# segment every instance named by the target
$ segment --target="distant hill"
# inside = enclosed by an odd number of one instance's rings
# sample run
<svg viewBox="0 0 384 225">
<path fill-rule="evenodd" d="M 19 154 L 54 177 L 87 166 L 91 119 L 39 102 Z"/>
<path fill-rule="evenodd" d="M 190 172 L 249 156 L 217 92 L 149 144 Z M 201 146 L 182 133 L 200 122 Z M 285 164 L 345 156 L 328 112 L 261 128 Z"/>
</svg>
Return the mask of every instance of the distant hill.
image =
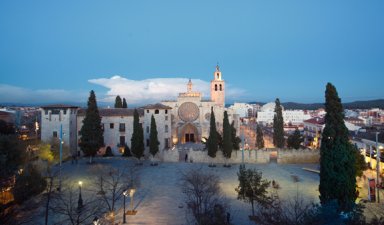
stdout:
<svg viewBox="0 0 384 225">
<path fill-rule="evenodd" d="M 383 109 L 384 107 L 384 99 L 379 99 L 375 100 L 361 101 L 356 101 L 347 103 L 343 103 L 343 107 L 346 109 L 364 109 L 379 108 Z M 309 110 L 313 110 L 321 108 L 324 108 L 324 103 L 308 103 L 310 104 L 291 102 L 282 103 L 285 109 L 296 109 Z M 250 102 L 250 104 L 258 104 L 262 105 L 267 103 L 257 102 Z"/>
</svg>

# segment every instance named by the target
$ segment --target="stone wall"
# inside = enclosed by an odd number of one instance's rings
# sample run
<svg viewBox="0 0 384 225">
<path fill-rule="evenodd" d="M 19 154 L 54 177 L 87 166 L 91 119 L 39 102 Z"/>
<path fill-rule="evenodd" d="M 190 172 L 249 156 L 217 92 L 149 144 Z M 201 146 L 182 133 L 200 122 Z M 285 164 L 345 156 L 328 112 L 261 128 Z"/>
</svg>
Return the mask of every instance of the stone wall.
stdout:
<svg viewBox="0 0 384 225">
<path fill-rule="evenodd" d="M 310 163 L 319 163 L 320 154 L 319 150 L 303 149 L 294 150 L 288 149 L 265 149 L 261 150 L 244 150 L 244 163 L 269 163 L 272 155 L 277 153 L 277 163 L 282 164 Z M 222 151 L 218 151 L 215 158 L 210 158 L 207 151 L 195 151 L 191 149 L 179 149 L 175 148 L 174 150 L 169 150 L 163 151 L 160 157 L 160 160 L 166 162 L 173 162 L 184 161 L 185 154 L 188 154 L 188 161 L 191 161 L 201 163 L 207 163 L 222 164 L 226 163 L 226 160 L 223 155 Z M 227 162 L 233 164 L 237 164 L 242 162 L 242 151 L 233 151 L 231 157 Z"/>
<path fill-rule="evenodd" d="M 167 150 L 162 152 L 161 160 L 167 162 L 172 162 L 183 161 L 186 153 L 188 156 L 188 161 L 203 163 L 207 163 L 222 164 L 227 163 L 236 164 L 242 162 L 242 151 L 233 151 L 230 159 L 226 160 L 222 153 L 222 151 L 218 151 L 215 158 L 208 157 L 208 151 L 195 151 L 191 149 L 185 150 L 173 149 L 175 150 Z M 244 150 L 244 163 L 269 163 L 270 157 L 270 151 L 266 150 Z"/>
<path fill-rule="evenodd" d="M 319 150 L 305 149 L 297 149 L 299 150 L 291 149 L 281 149 L 277 151 L 277 163 L 282 164 L 286 164 L 307 163 L 319 163 L 320 156 L 320 152 Z"/>
</svg>

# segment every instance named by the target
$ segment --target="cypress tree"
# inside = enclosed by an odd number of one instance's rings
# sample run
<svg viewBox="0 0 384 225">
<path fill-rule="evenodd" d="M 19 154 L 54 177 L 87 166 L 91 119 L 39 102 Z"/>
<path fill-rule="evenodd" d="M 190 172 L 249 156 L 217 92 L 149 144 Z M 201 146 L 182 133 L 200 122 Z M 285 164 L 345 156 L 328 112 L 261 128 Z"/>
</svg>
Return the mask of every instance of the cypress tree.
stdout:
<svg viewBox="0 0 384 225">
<path fill-rule="evenodd" d="M 92 159 L 96 154 L 96 153 L 104 144 L 103 132 L 101 122 L 101 117 L 100 117 L 97 105 L 96 98 L 94 91 L 92 90 L 89 97 L 88 102 L 88 106 L 86 110 L 86 114 L 80 131 L 81 135 L 80 142 L 80 147 L 84 154 L 90 157 L 90 163 L 92 163 Z"/>
<path fill-rule="evenodd" d="M 339 210 L 348 211 L 352 209 L 356 198 L 356 174 L 355 159 L 356 155 L 354 152 L 353 145 L 349 143 L 348 136 L 348 130 L 344 123 L 344 114 L 342 104 L 335 87 L 329 82 L 326 87 L 325 98 L 325 108 L 326 112 L 325 119 L 325 127 L 322 134 L 320 153 L 320 181 L 319 188 L 321 205 L 325 205 L 333 200 L 337 200 L 339 208 Z"/>
<path fill-rule="evenodd" d="M 127 103 L 125 98 L 123 98 L 122 108 L 127 108 Z"/>
<path fill-rule="evenodd" d="M 303 141 L 303 139 L 301 135 L 299 130 L 296 128 L 293 134 L 291 134 L 288 138 L 287 143 L 287 147 L 290 148 L 299 149 L 302 141 Z"/>
<path fill-rule="evenodd" d="M 151 119 L 150 132 L 150 137 L 149 150 L 153 157 L 156 155 L 159 150 L 159 146 L 160 142 L 158 140 L 158 135 L 156 123 L 154 116 L 152 115 Z"/>
<path fill-rule="evenodd" d="M 135 109 L 134 112 L 133 131 L 132 137 L 131 140 L 131 150 L 134 156 L 140 160 L 140 159 L 143 155 L 144 151 L 144 137 L 143 130 L 142 126 L 139 121 L 139 115 L 137 109 Z"/>
<path fill-rule="evenodd" d="M 240 148 L 241 139 L 237 136 L 236 135 L 236 128 L 234 126 L 234 121 L 232 121 L 231 126 L 231 137 L 233 145 L 233 149 L 235 150 L 239 150 Z"/>
<path fill-rule="evenodd" d="M 275 113 L 273 121 L 273 143 L 275 147 L 279 148 L 283 148 L 285 140 L 284 139 L 284 124 L 282 112 L 282 108 L 279 99 L 277 98 L 275 102 Z"/>
<path fill-rule="evenodd" d="M 115 103 L 114 107 L 117 108 L 123 108 L 123 107 L 121 98 L 118 94 L 115 99 Z"/>
<path fill-rule="evenodd" d="M 213 106 L 211 109 L 210 126 L 210 130 L 209 137 L 207 142 L 208 146 L 208 154 L 211 158 L 215 158 L 216 157 L 216 153 L 218 149 L 218 139 L 216 126 L 215 117 L 213 110 Z"/>
<path fill-rule="evenodd" d="M 228 115 L 227 111 L 224 111 L 223 126 L 223 153 L 224 157 L 228 159 L 232 157 L 231 156 L 233 146 L 232 137 L 231 126 L 229 123 Z"/>
<path fill-rule="evenodd" d="M 260 125 L 257 126 L 256 135 L 256 145 L 257 149 L 261 149 L 264 148 L 265 144 L 264 143 L 264 139 L 262 130 Z"/>
</svg>

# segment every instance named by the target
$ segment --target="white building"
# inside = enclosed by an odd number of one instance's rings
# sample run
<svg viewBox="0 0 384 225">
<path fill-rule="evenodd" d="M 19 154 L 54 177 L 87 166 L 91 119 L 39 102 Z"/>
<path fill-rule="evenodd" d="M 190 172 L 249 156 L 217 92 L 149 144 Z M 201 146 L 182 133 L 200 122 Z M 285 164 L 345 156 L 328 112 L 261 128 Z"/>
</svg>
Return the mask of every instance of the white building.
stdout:
<svg viewBox="0 0 384 225">
<path fill-rule="evenodd" d="M 248 117 L 249 111 L 250 109 L 253 110 L 253 106 L 247 103 L 238 103 L 236 102 L 231 106 L 229 108 L 235 111 L 241 118 Z"/>
<path fill-rule="evenodd" d="M 78 106 L 73 106 L 61 104 L 55 105 L 49 105 L 41 107 L 41 140 L 45 142 L 49 142 L 53 139 L 57 138 L 59 140 L 61 131 L 62 133 L 62 137 L 63 145 L 68 146 L 71 153 L 76 152 L 77 146 L 77 123 L 76 117 L 78 109 Z"/>
<path fill-rule="evenodd" d="M 99 113 L 102 119 L 101 120 L 103 131 L 105 148 L 110 147 L 114 154 L 123 153 L 124 147 L 126 144 L 131 149 L 131 139 L 133 132 L 133 119 L 134 109 L 120 108 L 108 108 L 104 109 L 99 109 Z M 169 110 L 172 108 L 159 104 L 149 105 L 138 109 L 139 117 L 141 123 L 144 131 L 144 139 L 145 153 L 148 153 L 149 149 L 149 140 L 151 116 L 154 115 L 157 127 L 159 144 L 159 149 L 161 150 L 166 149 L 171 147 L 171 127 Z M 81 136 L 80 132 L 85 114 L 85 109 L 80 109 L 77 116 L 78 140 L 79 141 Z"/>
<path fill-rule="evenodd" d="M 310 115 L 305 113 L 303 110 L 284 110 L 283 105 L 282 108 L 282 112 L 285 125 L 286 124 L 298 125 L 303 123 L 303 121 L 309 119 Z M 268 103 L 261 107 L 260 112 L 257 113 L 257 121 L 258 123 L 267 124 L 272 124 L 275 113 L 274 111 L 275 109 L 275 102 L 270 102 L 272 103 Z"/>
</svg>

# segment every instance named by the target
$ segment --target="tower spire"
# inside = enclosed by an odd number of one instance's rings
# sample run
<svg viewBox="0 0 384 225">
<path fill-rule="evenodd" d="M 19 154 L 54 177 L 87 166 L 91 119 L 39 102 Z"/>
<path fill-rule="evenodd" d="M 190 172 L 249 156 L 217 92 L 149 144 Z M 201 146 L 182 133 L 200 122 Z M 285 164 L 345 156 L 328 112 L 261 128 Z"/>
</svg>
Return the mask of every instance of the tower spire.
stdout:
<svg viewBox="0 0 384 225">
<path fill-rule="evenodd" d="M 187 92 L 191 92 L 192 91 L 192 87 L 193 85 L 191 81 L 191 78 L 189 78 L 189 81 L 187 85 Z"/>
</svg>

